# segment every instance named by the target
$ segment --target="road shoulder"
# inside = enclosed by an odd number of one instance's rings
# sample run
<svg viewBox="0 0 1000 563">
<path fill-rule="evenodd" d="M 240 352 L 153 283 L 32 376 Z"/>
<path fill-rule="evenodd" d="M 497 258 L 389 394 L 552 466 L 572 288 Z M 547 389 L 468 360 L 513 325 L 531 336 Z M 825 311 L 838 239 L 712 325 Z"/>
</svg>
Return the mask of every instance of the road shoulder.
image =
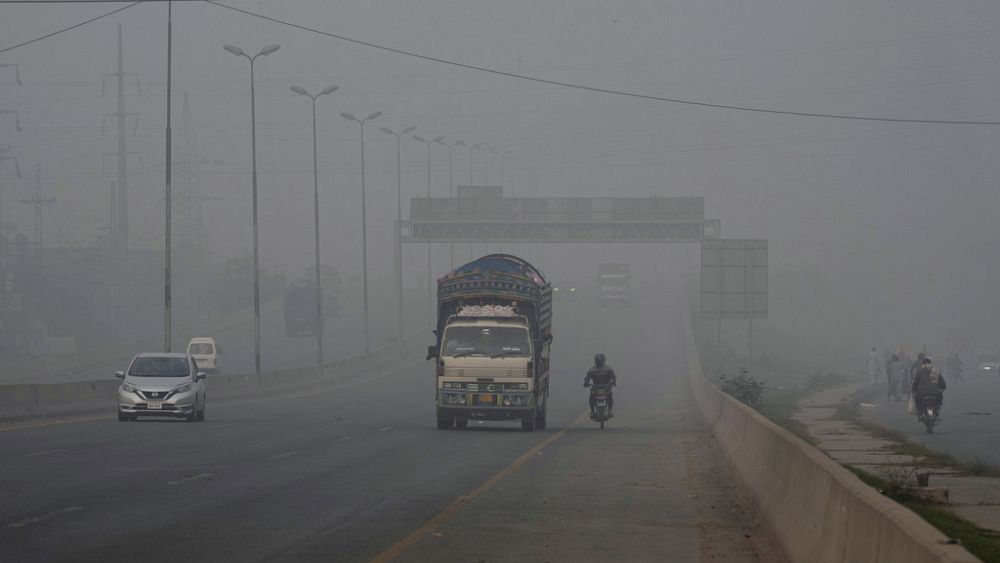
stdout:
<svg viewBox="0 0 1000 563">
<path fill-rule="evenodd" d="M 488 490 L 469 500 L 449 519 L 429 529 L 408 548 L 396 554 L 398 561 L 575 561 L 619 560 L 630 561 L 778 561 L 772 546 L 746 506 L 738 501 L 736 484 L 708 429 L 679 385 L 652 408 L 640 413 L 621 412 L 604 431 L 583 418 L 560 438 L 539 450 Z"/>
</svg>

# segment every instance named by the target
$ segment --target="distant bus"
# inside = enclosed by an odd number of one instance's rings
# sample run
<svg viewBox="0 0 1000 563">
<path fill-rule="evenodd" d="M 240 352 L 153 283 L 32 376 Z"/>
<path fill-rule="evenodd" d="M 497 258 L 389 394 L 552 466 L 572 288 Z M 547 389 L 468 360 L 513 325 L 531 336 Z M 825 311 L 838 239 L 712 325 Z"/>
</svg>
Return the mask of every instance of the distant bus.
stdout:
<svg viewBox="0 0 1000 563">
<path fill-rule="evenodd" d="M 628 264 L 621 263 L 599 264 L 598 274 L 599 302 L 600 306 L 625 306 L 629 304 L 631 299 L 631 277 Z"/>
</svg>

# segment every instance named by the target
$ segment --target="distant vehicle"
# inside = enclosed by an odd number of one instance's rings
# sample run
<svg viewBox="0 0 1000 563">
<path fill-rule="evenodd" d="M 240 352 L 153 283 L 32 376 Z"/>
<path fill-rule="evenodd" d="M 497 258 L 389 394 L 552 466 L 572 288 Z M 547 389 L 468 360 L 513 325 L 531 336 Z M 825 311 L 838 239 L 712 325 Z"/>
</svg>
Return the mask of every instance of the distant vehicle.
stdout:
<svg viewBox="0 0 1000 563">
<path fill-rule="evenodd" d="M 523 259 L 507 254 L 492 254 L 477 259 L 453 270 L 438 281 L 438 313 L 435 345 L 429 346 L 427 359 L 434 359 L 436 366 L 436 416 L 438 429 L 466 428 L 470 419 L 498 421 L 520 421 L 523 430 L 532 431 L 546 428 L 549 385 L 549 354 L 552 337 L 552 291 L 541 272 Z"/>
<path fill-rule="evenodd" d="M 599 302 L 600 306 L 627 306 L 631 299 L 631 278 L 629 265 L 622 263 L 599 264 L 598 270 Z"/>
<path fill-rule="evenodd" d="M 205 417 L 206 385 L 204 372 L 199 371 L 195 360 L 190 353 L 141 353 L 134 357 L 127 371 L 117 371 L 115 376 L 123 380 L 118 390 L 118 421 L 136 420 L 140 416 L 154 416 L 184 418 L 188 421 L 203 421 Z"/>
<path fill-rule="evenodd" d="M 213 338 L 209 337 L 195 337 L 190 340 L 186 351 L 195 359 L 198 369 L 209 374 L 218 375 L 221 371 L 221 361 L 222 347 L 215 342 Z"/>
<path fill-rule="evenodd" d="M 1000 374 L 1000 354 L 980 354 L 977 372 L 981 375 L 996 375 Z"/>
<path fill-rule="evenodd" d="M 294 280 L 286 288 L 284 294 L 284 316 L 286 324 L 286 332 L 287 336 L 308 335 L 315 335 L 317 329 L 316 316 L 316 300 L 315 283 L 312 278 Z M 335 316 L 337 309 L 337 296 L 332 287 L 324 287 L 323 300 L 323 316 L 327 318 Z"/>
<path fill-rule="evenodd" d="M 576 302 L 578 295 L 577 288 L 574 286 L 564 287 L 556 287 L 554 285 L 552 289 L 553 293 L 553 299 L 557 301 Z"/>
</svg>

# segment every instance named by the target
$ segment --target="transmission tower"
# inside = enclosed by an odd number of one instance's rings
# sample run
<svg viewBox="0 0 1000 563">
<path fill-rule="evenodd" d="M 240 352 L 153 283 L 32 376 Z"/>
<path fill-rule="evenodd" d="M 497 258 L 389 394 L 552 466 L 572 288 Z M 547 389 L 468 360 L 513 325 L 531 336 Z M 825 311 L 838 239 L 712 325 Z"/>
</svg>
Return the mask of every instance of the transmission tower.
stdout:
<svg viewBox="0 0 1000 563">
<path fill-rule="evenodd" d="M 21 203 L 27 204 L 33 206 L 35 215 L 34 220 L 34 239 L 33 241 L 35 249 L 34 256 L 36 261 L 40 261 L 43 242 L 43 219 L 42 212 L 45 206 L 55 203 L 55 197 L 41 197 L 41 163 L 36 164 L 35 179 L 35 193 L 33 198 L 29 199 L 21 200 Z"/>
<path fill-rule="evenodd" d="M 104 155 L 117 157 L 117 220 L 115 238 L 119 257 L 124 261 L 127 257 L 129 224 L 128 219 L 128 176 L 127 161 L 129 155 L 139 155 L 138 151 L 127 151 L 126 146 L 126 122 L 128 118 L 134 118 L 134 123 L 132 135 L 136 134 L 138 126 L 138 113 L 125 113 L 125 77 L 130 76 L 135 76 L 137 92 L 141 95 L 141 87 L 137 73 L 125 72 L 124 67 L 123 38 L 123 31 L 122 24 L 118 23 L 118 42 L 117 73 L 105 74 L 102 83 L 102 97 L 105 93 L 106 78 L 112 77 L 116 79 L 117 93 L 117 111 L 112 114 L 106 114 L 102 120 L 102 133 L 103 135 L 105 120 L 110 117 L 117 119 L 117 143 L 118 151 Z"/>
</svg>

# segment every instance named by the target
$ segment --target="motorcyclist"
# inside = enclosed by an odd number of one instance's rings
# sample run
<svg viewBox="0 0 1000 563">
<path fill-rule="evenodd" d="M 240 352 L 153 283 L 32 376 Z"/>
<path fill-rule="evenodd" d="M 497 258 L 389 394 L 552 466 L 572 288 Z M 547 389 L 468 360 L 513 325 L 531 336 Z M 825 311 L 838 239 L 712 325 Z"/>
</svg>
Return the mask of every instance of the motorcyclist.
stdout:
<svg viewBox="0 0 1000 563">
<path fill-rule="evenodd" d="M 930 397 L 935 398 L 935 415 L 943 402 L 943 392 L 946 388 L 946 384 L 944 378 L 939 369 L 935 367 L 929 357 L 925 357 L 922 361 L 921 367 L 915 374 L 911 389 L 917 405 L 919 409 L 923 399 Z"/>
<path fill-rule="evenodd" d="M 612 413 L 614 401 L 613 398 L 612 387 L 616 386 L 616 375 L 614 371 L 610 366 L 606 364 L 606 359 L 604 353 L 597 353 L 594 358 L 594 366 L 588 370 L 584 382 L 584 387 L 591 387 L 589 402 L 592 416 L 596 405 L 596 400 L 593 388 L 590 384 L 605 385 L 610 384 L 607 390 L 608 411 L 609 417 L 614 415 Z"/>
</svg>

